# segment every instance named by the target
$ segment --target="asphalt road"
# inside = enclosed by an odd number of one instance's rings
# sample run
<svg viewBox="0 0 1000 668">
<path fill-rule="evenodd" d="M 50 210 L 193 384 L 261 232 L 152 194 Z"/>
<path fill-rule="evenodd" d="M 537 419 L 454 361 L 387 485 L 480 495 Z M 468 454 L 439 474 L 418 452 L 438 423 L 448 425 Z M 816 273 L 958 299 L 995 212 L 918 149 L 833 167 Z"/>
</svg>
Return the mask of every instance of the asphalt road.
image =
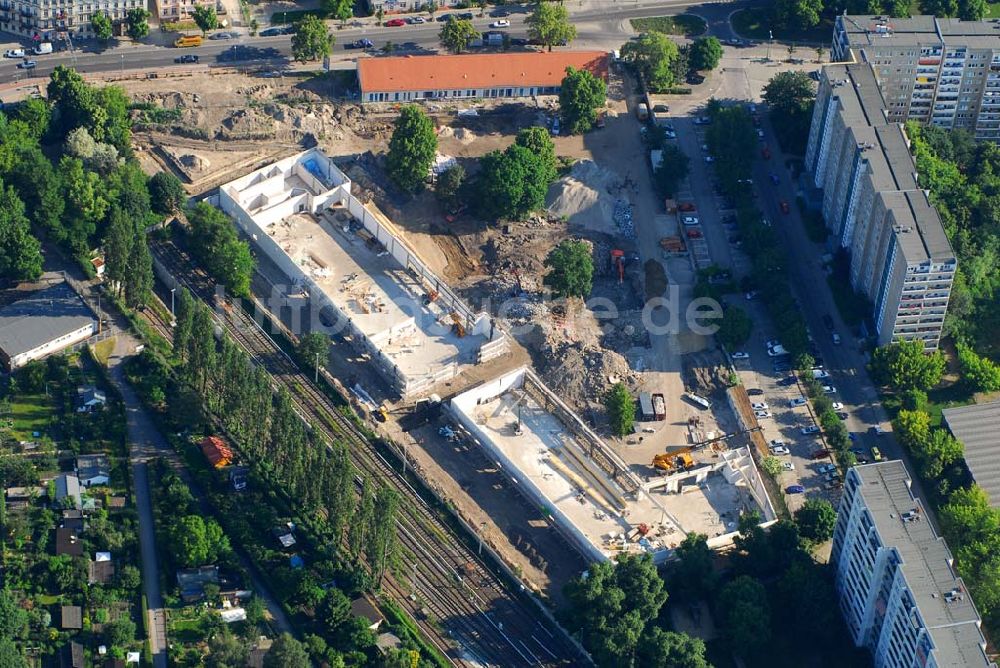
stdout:
<svg viewBox="0 0 1000 668">
<path fill-rule="evenodd" d="M 149 44 L 120 46 L 97 51 L 90 42 L 85 48 L 31 57 L 38 64 L 30 73 L 17 68 L 18 59 L 4 59 L 0 64 L 0 82 L 47 77 L 57 65 L 71 66 L 84 73 L 158 69 L 165 67 L 230 67 L 234 65 L 250 68 L 264 67 L 277 68 L 291 64 L 290 36 L 254 37 L 245 34 L 235 40 L 205 40 L 201 47 L 182 49 Z M 693 8 L 713 25 L 749 2 L 698 3 L 687 0 L 666 0 L 653 6 L 632 5 L 616 2 L 608 9 L 588 9 L 572 13 L 573 23 L 583 24 L 576 42 L 605 41 L 617 32 L 601 27 L 590 28 L 587 23 L 619 21 L 631 18 L 677 14 Z M 433 21 L 425 24 L 394 27 L 359 25 L 331 31 L 336 40 L 333 52 L 335 58 L 354 58 L 359 52 L 345 49 L 343 45 L 364 37 L 373 41 L 377 49 L 389 42 L 400 47 L 396 53 L 428 53 L 439 49 L 439 32 L 443 23 Z M 513 37 L 523 37 L 527 34 L 524 22 L 529 8 L 511 5 L 511 27 L 505 30 Z M 185 54 L 199 55 L 200 63 L 196 66 L 175 64 L 174 59 Z M 475 16 L 473 24 L 484 32 L 496 18 Z"/>
</svg>

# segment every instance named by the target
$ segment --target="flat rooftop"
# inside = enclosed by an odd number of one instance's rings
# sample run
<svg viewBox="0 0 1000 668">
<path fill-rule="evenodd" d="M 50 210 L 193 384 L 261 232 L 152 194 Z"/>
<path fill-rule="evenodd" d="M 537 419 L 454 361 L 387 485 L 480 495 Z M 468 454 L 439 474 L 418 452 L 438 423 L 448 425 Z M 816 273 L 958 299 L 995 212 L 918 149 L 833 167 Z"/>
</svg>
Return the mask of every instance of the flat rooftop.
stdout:
<svg viewBox="0 0 1000 668">
<path fill-rule="evenodd" d="M 295 213 L 268 227 L 267 231 L 292 261 L 314 280 L 323 292 L 380 351 L 408 376 L 419 376 L 432 367 L 454 361 L 459 364 L 473 363 L 483 337 L 471 335 L 460 337 L 453 333 L 450 315 L 434 303 L 424 304 L 425 289 L 379 246 L 372 247 L 352 228 L 345 232 L 344 227 L 324 215 L 318 218 L 308 213 Z"/>
<path fill-rule="evenodd" d="M 943 538 L 936 535 L 919 500 L 912 496 L 909 475 L 900 459 L 860 466 L 854 469 L 862 481 L 859 489 L 884 545 L 897 549 L 903 561 L 901 568 L 924 623 L 934 641 L 938 666 L 990 666 L 981 648 L 982 636 L 978 629 L 980 618 L 967 589 L 950 565 L 952 556 Z M 944 595 L 955 590 L 962 595 L 949 602 Z M 903 515 L 916 511 L 917 521 L 904 521 Z"/>
<path fill-rule="evenodd" d="M 62 282 L 35 292 L 0 309 L 0 347 L 9 358 L 31 351 L 49 342 L 76 331 L 90 324 L 97 324 L 93 314 L 80 297 L 68 284 Z"/>
<path fill-rule="evenodd" d="M 955 438 L 962 442 L 965 451 L 964 456 L 967 465 L 976 483 L 988 493 L 991 504 L 995 507 L 1000 507 L 1000 428 L 1000 400 L 987 403 L 944 409 L 943 414 L 945 422 Z"/>
</svg>

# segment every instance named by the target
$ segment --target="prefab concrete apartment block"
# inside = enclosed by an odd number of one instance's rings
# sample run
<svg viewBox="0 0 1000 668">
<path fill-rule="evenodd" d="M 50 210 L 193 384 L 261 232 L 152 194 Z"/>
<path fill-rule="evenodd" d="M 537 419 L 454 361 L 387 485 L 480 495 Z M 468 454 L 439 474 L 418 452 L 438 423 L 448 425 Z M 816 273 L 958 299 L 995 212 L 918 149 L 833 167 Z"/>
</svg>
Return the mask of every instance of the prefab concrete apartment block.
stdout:
<svg viewBox="0 0 1000 668">
<path fill-rule="evenodd" d="M 488 361 L 508 351 L 508 340 L 487 314 L 474 312 L 434 275 L 401 238 L 392 223 L 351 194 L 351 182 L 321 150 L 311 149 L 263 168 L 219 188 L 219 206 L 289 278 L 295 293 L 307 295 L 311 309 L 319 314 L 319 320 L 309 326 L 345 336 L 378 367 L 396 391 L 403 397 L 413 397 L 459 374 L 464 366 Z"/>
</svg>

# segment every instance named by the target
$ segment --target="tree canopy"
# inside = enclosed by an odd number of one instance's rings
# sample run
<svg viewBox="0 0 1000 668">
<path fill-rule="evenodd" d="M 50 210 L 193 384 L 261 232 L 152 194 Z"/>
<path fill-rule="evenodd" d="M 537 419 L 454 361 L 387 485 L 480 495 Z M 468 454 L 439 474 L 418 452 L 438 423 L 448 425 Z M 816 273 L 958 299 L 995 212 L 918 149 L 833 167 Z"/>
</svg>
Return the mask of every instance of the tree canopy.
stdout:
<svg viewBox="0 0 1000 668">
<path fill-rule="evenodd" d="M 695 70 L 714 70 L 718 65 L 723 54 L 723 49 L 719 40 L 713 36 L 696 38 L 691 44 L 688 55 L 690 67 Z"/>
<path fill-rule="evenodd" d="M 576 70 L 569 66 L 562 81 L 559 95 L 560 113 L 566 130 L 573 135 L 585 132 L 592 128 L 597 119 L 597 110 L 604 105 L 606 98 L 606 86 L 604 81 L 585 70 Z"/>
<path fill-rule="evenodd" d="M 836 511 L 827 499 L 811 497 L 795 512 L 795 520 L 803 537 L 816 543 L 826 542 L 832 537 L 836 522 Z"/>
<path fill-rule="evenodd" d="M 680 147 L 673 143 L 667 143 L 661 149 L 661 161 L 654 167 L 653 174 L 654 185 L 661 196 L 666 197 L 671 197 L 676 193 L 679 186 L 688 175 L 690 170 L 690 159 Z"/>
<path fill-rule="evenodd" d="M 298 357 L 301 363 L 309 368 L 314 368 L 317 364 L 317 359 L 320 367 L 326 362 L 330 346 L 330 339 L 327 334 L 320 332 L 311 332 L 302 336 L 299 341 L 296 351 Z"/>
<path fill-rule="evenodd" d="M 679 56 L 678 46 L 664 34 L 655 31 L 645 33 L 623 45 L 620 51 L 622 59 L 626 62 L 632 64 L 640 74 L 649 88 L 654 92 L 660 92 L 673 86 L 676 80 L 672 65 Z"/>
<path fill-rule="evenodd" d="M 474 26 L 471 20 L 459 19 L 453 19 L 444 23 L 439 33 L 439 38 L 442 45 L 452 53 L 458 54 L 468 49 L 470 42 L 480 36 L 479 32 Z"/>
<path fill-rule="evenodd" d="M 502 152 L 494 151 L 483 156 L 480 162 L 481 169 L 477 182 L 479 197 L 478 206 L 482 215 L 496 219 L 516 219 L 543 207 L 548 186 L 556 174 L 544 155 L 538 155 L 522 145 L 516 143 Z"/>
<path fill-rule="evenodd" d="M 719 593 L 717 606 L 728 643 L 733 651 L 742 656 L 755 656 L 767 648 L 771 638 L 771 630 L 770 607 L 765 589 L 760 581 L 748 576 L 740 576 L 723 587 Z"/>
<path fill-rule="evenodd" d="M 107 13 L 98 11 L 93 14 L 91 18 L 91 26 L 98 40 L 103 41 L 109 40 L 112 36 L 113 32 L 113 28 L 111 20 Z"/>
<path fill-rule="evenodd" d="M 36 237 L 32 235 L 29 222 L 25 214 L 25 206 L 13 187 L 6 186 L 0 179 L 0 280 L 17 282 L 37 280 L 41 275 L 43 262 L 40 243 Z"/>
<path fill-rule="evenodd" d="M 804 153 L 806 147 L 815 97 L 815 84 L 804 71 L 787 71 L 776 74 L 765 86 L 762 97 L 767 104 L 774 129 L 782 146 L 788 151 L 800 154 Z"/>
<path fill-rule="evenodd" d="M 334 41 L 333 36 L 329 34 L 326 24 L 323 20 L 313 15 L 307 15 L 295 24 L 295 31 L 291 39 L 292 55 L 295 60 L 303 63 L 318 60 L 326 56 L 330 55 Z"/>
<path fill-rule="evenodd" d="M 895 342 L 876 349 L 872 356 L 871 369 L 876 381 L 891 388 L 897 392 L 905 392 L 913 389 L 927 391 L 939 383 L 943 374 L 945 363 L 943 355 L 938 351 L 929 354 L 925 353 L 922 340 Z"/>
<path fill-rule="evenodd" d="M 633 397 L 624 384 L 619 382 L 614 385 L 607 394 L 605 404 L 612 433 L 616 436 L 623 437 L 632 431 L 635 418 L 635 403 Z"/>
<path fill-rule="evenodd" d="M 165 215 L 180 210 L 186 203 L 187 195 L 182 183 L 172 172 L 160 171 L 153 175 L 149 181 L 149 190 L 152 208 L 155 212 Z"/>
<path fill-rule="evenodd" d="M 192 251 L 196 257 L 216 279 L 220 281 L 233 296 L 241 297 L 249 294 L 250 283 L 255 267 L 255 262 L 247 243 L 238 238 L 234 224 L 224 213 L 205 202 L 199 202 L 187 211 L 191 229 Z"/>
<path fill-rule="evenodd" d="M 437 151 L 438 142 L 433 123 L 423 110 L 415 105 L 406 105 L 400 110 L 389 145 L 386 170 L 391 179 L 404 191 L 415 192 L 422 187 L 428 175 Z"/>
<path fill-rule="evenodd" d="M 576 38 L 577 33 L 576 28 L 569 20 L 568 10 L 560 3 L 540 2 L 535 4 L 534 12 L 524 21 L 528 26 L 528 35 L 530 39 L 543 45 L 551 52 L 553 46 L 567 44 Z"/>
<path fill-rule="evenodd" d="M 753 321 L 743 309 L 735 306 L 728 306 L 723 312 L 723 317 L 715 335 L 718 341 L 730 351 L 734 351 L 749 339 L 753 325 Z"/>
<path fill-rule="evenodd" d="M 775 25 L 794 30 L 805 30 L 817 25 L 820 20 L 820 16 L 824 9 L 822 0 L 775 0 L 772 6 L 772 15 Z"/>
<path fill-rule="evenodd" d="M 282 633 L 274 642 L 264 659 L 264 668 L 309 668 L 312 664 L 303 644 L 287 633 Z"/>
<path fill-rule="evenodd" d="M 201 31 L 204 36 L 209 31 L 218 28 L 218 19 L 214 5 L 196 5 L 192 14 L 192 18 Z"/>
<path fill-rule="evenodd" d="M 149 13 L 146 9 L 140 7 L 128 10 L 126 17 L 126 32 L 131 39 L 138 40 L 146 37 L 149 33 L 149 27 L 148 23 Z"/>
<path fill-rule="evenodd" d="M 230 551 L 229 541 L 222 529 L 214 519 L 204 519 L 198 515 L 188 515 L 177 520 L 170 528 L 170 549 L 174 560 L 180 567 L 196 567 L 213 563 Z"/>
<path fill-rule="evenodd" d="M 353 16 L 353 0 L 322 0 L 321 5 L 328 17 L 337 19 L 344 23 Z"/>
<path fill-rule="evenodd" d="M 593 263 L 590 244 L 582 241 L 568 239 L 563 241 L 550 252 L 545 261 L 545 265 L 549 270 L 544 279 L 545 285 L 551 287 L 558 296 L 584 298 L 589 295 L 592 287 Z"/>
</svg>

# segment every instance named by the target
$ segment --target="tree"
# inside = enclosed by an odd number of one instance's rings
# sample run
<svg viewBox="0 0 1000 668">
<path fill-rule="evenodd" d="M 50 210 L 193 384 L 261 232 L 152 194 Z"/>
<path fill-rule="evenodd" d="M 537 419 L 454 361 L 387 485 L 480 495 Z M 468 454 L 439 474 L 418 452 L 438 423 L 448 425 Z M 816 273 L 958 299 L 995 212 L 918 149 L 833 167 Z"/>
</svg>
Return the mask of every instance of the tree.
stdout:
<svg viewBox="0 0 1000 668">
<path fill-rule="evenodd" d="M 329 336 L 321 332 L 311 332 L 301 337 L 296 350 L 297 355 L 301 364 L 311 369 L 316 368 L 317 364 L 321 367 L 325 364 L 329 353 L 330 340 Z"/>
<path fill-rule="evenodd" d="M 466 174 L 464 168 L 459 164 L 455 164 L 439 174 L 436 180 L 435 187 L 435 194 L 439 200 L 444 206 L 449 208 L 453 207 L 457 204 L 460 190 L 464 182 Z"/>
<path fill-rule="evenodd" d="M 283 633 L 274 642 L 264 658 L 264 668 L 310 668 L 311 662 L 303 644 L 287 633 Z"/>
<path fill-rule="evenodd" d="M 959 342 L 956 346 L 962 379 L 975 392 L 995 392 L 1000 390 L 1000 366 L 986 357 L 979 356 L 970 346 Z"/>
<path fill-rule="evenodd" d="M 605 403 L 612 433 L 618 437 L 623 437 L 632 432 L 634 426 L 635 410 L 634 400 L 625 385 L 619 382 L 614 385 L 606 396 Z"/>
<path fill-rule="evenodd" d="M 250 649 L 242 638 L 233 634 L 226 625 L 212 636 L 208 644 L 209 654 L 206 658 L 205 664 L 206 668 L 241 668 L 246 665 Z"/>
<path fill-rule="evenodd" d="M 386 168 L 391 179 L 405 192 L 416 192 L 424 184 L 436 154 L 438 143 L 433 122 L 421 108 L 415 105 L 406 105 L 400 111 L 389 145 Z"/>
<path fill-rule="evenodd" d="M 816 497 L 810 497 L 795 513 L 795 520 L 799 527 L 800 534 L 805 538 L 816 543 L 824 543 L 832 537 L 836 522 L 836 512 L 828 500 Z"/>
<path fill-rule="evenodd" d="M 148 186 L 151 200 L 152 209 L 157 213 L 164 215 L 172 214 L 182 208 L 186 204 L 187 195 L 182 183 L 173 173 L 165 171 L 159 171 L 150 178 Z"/>
<path fill-rule="evenodd" d="M 791 30 L 806 30 L 818 24 L 823 10 L 823 0 L 775 0 L 772 11 L 776 24 Z"/>
<path fill-rule="evenodd" d="M 987 0 L 959 0 L 958 5 L 958 17 L 964 21 L 981 21 L 986 16 L 988 9 L 988 4 Z"/>
<path fill-rule="evenodd" d="M 470 42 L 471 41 L 480 37 L 479 31 L 473 26 L 472 20 L 457 19 L 445 22 L 439 33 L 439 38 L 443 46 L 456 55 L 467 49 Z"/>
<path fill-rule="evenodd" d="M 38 239 L 31 234 L 29 222 L 25 214 L 24 204 L 12 187 L 6 187 L 0 179 L 0 279 L 11 281 L 36 280 L 41 276 L 43 260 L 41 254 L 41 248 Z"/>
<path fill-rule="evenodd" d="M 605 82 L 586 70 L 576 70 L 571 67 L 567 67 L 565 76 L 562 81 L 559 95 L 560 111 L 565 127 L 570 133 L 575 134 L 586 132 L 592 128 L 597 119 L 597 110 L 606 102 L 606 87 Z M 544 2 L 538 6 L 545 6 Z"/>
<path fill-rule="evenodd" d="M 707 544 L 707 536 L 703 534 L 689 533 L 677 547 L 676 552 L 678 559 L 671 575 L 671 581 L 670 592 L 685 601 L 695 601 L 713 592 L 716 585 L 716 577 L 713 564 L 714 560 L 714 554 Z"/>
<path fill-rule="evenodd" d="M 318 60 L 326 56 L 330 55 L 334 41 L 333 36 L 329 34 L 327 27 L 324 21 L 313 15 L 307 15 L 295 24 L 295 32 L 291 38 L 292 54 L 295 60 L 302 63 Z"/>
<path fill-rule="evenodd" d="M 537 155 L 525 147 L 515 144 L 502 152 L 494 151 L 485 155 L 480 161 L 480 172 L 477 182 L 478 196 L 478 206 L 482 215 L 496 219 L 515 219 L 543 207 L 548 187 L 554 175 L 554 171 L 544 156 Z"/>
<path fill-rule="evenodd" d="M 231 294 L 240 297 L 248 295 L 250 282 L 254 271 L 255 263 L 247 243 L 238 238 L 233 224 L 226 215 L 206 202 L 199 202 L 187 211 L 190 227 L 192 247 L 197 258 L 215 278 L 221 282 Z"/>
<path fill-rule="evenodd" d="M 343 24 L 353 16 L 353 0 L 322 0 L 321 6 L 326 13 L 327 17 L 338 19 Z"/>
<path fill-rule="evenodd" d="M 98 11 L 93 14 L 91 18 L 91 25 L 98 40 L 103 41 L 109 40 L 112 36 L 113 32 L 113 28 L 111 20 L 106 13 Z"/>
<path fill-rule="evenodd" d="M 733 651 L 741 655 L 756 655 L 769 645 L 771 636 L 770 610 L 765 589 L 759 580 L 745 575 L 738 577 L 721 589 L 718 599 L 717 608 L 722 625 L 726 631 L 726 636 Z"/>
<path fill-rule="evenodd" d="M 689 55 L 689 63 L 691 68 L 695 70 L 714 70 L 718 65 L 723 54 L 723 49 L 719 40 L 715 37 L 709 37 L 696 38 L 690 46 Z"/>
<path fill-rule="evenodd" d="M 704 641 L 686 634 L 668 631 L 656 626 L 648 628 L 638 645 L 637 658 L 637 664 L 646 668 L 712 668 L 706 657 L 706 647 Z"/>
<path fill-rule="evenodd" d="M 799 153 L 803 152 L 808 139 L 808 134 L 812 116 L 812 110 L 815 97 L 815 84 L 804 71 L 789 71 L 776 74 L 764 87 L 762 98 L 767 103 L 772 120 L 782 146 Z"/>
<path fill-rule="evenodd" d="M 10 639 L 0 638 L 0 668 L 28 668 L 28 664 L 14 643 Z"/>
<path fill-rule="evenodd" d="M 543 127 L 533 126 L 519 130 L 515 140 L 516 144 L 527 149 L 540 158 L 541 162 L 549 168 L 546 178 L 549 182 L 557 177 L 557 159 L 555 153 L 555 147 L 549 132 Z"/>
<path fill-rule="evenodd" d="M 48 102 L 41 98 L 30 98 L 17 105 L 13 112 L 13 118 L 26 124 L 30 136 L 36 139 L 41 139 L 47 132 L 51 116 L 51 109 Z"/>
<path fill-rule="evenodd" d="M 21 639 L 25 637 L 28 631 L 28 613 L 18 605 L 16 598 L 7 590 L 3 588 L 0 592 L 0 640 L 6 640 Z"/>
<path fill-rule="evenodd" d="M 126 15 L 126 32 L 131 39 L 136 41 L 145 37 L 149 34 L 149 27 L 148 23 L 149 13 L 146 9 L 140 7 L 129 10 Z"/>
<path fill-rule="evenodd" d="M 921 0 L 920 5 L 921 12 L 934 15 L 940 18 L 956 17 L 959 11 L 959 0 Z"/>
<path fill-rule="evenodd" d="M 551 52 L 553 45 L 564 45 L 575 39 L 577 34 L 576 27 L 570 23 L 567 9 L 560 3 L 539 2 L 535 6 L 534 12 L 524 21 L 528 26 L 528 35 L 530 39 L 545 46 Z"/>
<path fill-rule="evenodd" d="M 717 340 L 730 351 L 735 350 L 749 339 L 753 325 L 753 321 L 743 309 L 735 306 L 730 306 L 723 311 L 723 317 L 716 335 Z"/>
<path fill-rule="evenodd" d="M 197 5 L 194 10 L 192 16 L 195 23 L 199 28 L 204 36 L 209 31 L 218 28 L 218 19 L 214 5 Z"/>
<path fill-rule="evenodd" d="M 197 515 L 188 515 L 176 521 L 170 528 L 170 548 L 175 562 L 182 567 L 195 567 L 213 563 L 221 556 L 229 552 L 230 548 L 228 539 L 216 521 L 212 519 L 205 520 Z"/>
<path fill-rule="evenodd" d="M 665 35 L 658 32 L 650 32 L 640 35 L 638 39 L 627 42 L 621 49 L 621 56 L 624 61 L 633 65 L 643 78 L 647 87 L 654 92 L 659 92 L 671 87 L 675 82 L 675 75 L 672 69 L 672 64 L 679 56 L 679 50 L 676 44 Z"/>
<path fill-rule="evenodd" d="M 576 240 L 564 240 L 550 252 L 544 263 L 550 270 L 544 278 L 544 284 L 552 288 L 557 295 L 563 297 L 575 297 L 584 298 L 589 295 L 592 287 L 593 265 L 590 246 L 587 242 Z"/>
<path fill-rule="evenodd" d="M 873 353 L 871 365 L 874 377 L 880 384 L 887 385 L 897 392 L 904 392 L 911 389 L 929 390 L 939 383 L 944 372 L 945 359 L 939 350 L 929 354 L 925 354 L 922 340 L 895 342 L 877 349 Z"/>
<path fill-rule="evenodd" d="M 964 452 L 963 444 L 943 429 L 935 429 L 931 433 L 929 438 L 916 453 L 921 464 L 923 476 L 932 480 L 941 476 L 947 467 L 962 459 Z"/>
<path fill-rule="evenodd" d="M 136 625 L 132 619 L 124 614 L 117 619 L 104 625 L 104 637 L 109 646 L 122 648 L 126 647 L 134 641 L 136 632 Z"/>
<path fill-rule="evenodd" d="M 674 195 L 682 181 L 687 178 L 690 168 L 690 159 L 685 152 L 674 143 L 664 145 L 661 149 L 660 162 L 654 167 L 653 174 L 654 185 L 661 196 L 670 197 Z"/>
<path fill-rule="evenodd" d="M 772 456 L 766 456 L 761 463 L 761 468 L 769 475 L 775 478 L 783 472 L 783 466 L 781 461 L 778 457 Z"/>
<path fill-rule="evenodd" d="M 153 281 L 152 259 L 144 236 L 141 230 L 137 230 L 137 238 L 132 246 L 129 258 L 130 275 L 125 284 L 125 301 L 127 306 L 134 309 L 145 307 L 148 303 L 152 293 Z"/>
</svg>

